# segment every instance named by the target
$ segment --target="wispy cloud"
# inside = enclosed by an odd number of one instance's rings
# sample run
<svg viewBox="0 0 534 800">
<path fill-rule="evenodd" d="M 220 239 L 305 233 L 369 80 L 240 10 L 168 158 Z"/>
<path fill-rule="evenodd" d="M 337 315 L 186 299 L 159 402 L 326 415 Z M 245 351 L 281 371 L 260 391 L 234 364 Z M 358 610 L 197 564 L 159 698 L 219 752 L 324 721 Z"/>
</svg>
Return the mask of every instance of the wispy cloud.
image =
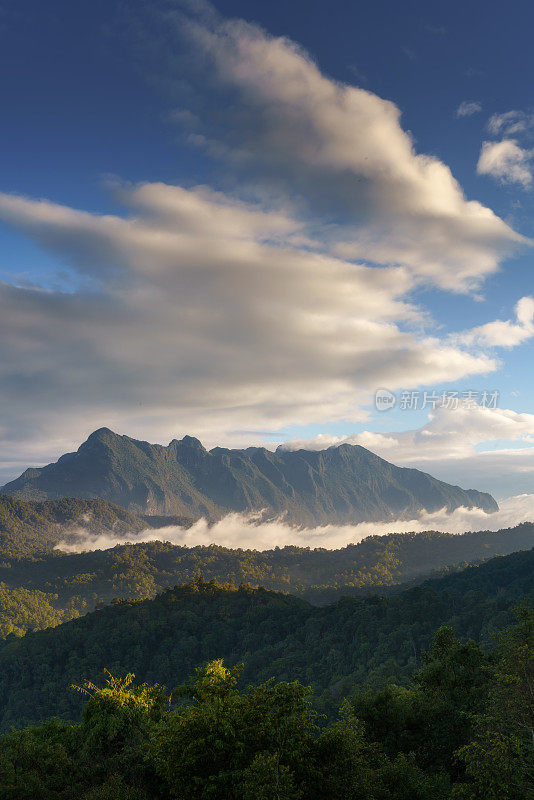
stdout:
<svg viewBox="0 0 534 800">
<path fill-rule="evenodd" d="M 507 112 L 493 114 L 490 118 L 487 125 L 488 131 L 494 135 L 501 135 L 509 137 L 534 129 L 534 115 L 520 110 L 511 110 Z"/>
<path fill-rule="evenodd" d="M 427 24 L 423 27 L 429 32 L 435 35 L 444 36 L 448 35 L 448 29 L 443 25 Z"/>
<path fill-rule="evenodd" d="M 403 54 L 410 60 L 412 61 L 416 61 L 417 59 L 417 55 L 416 53 L 411 47 L 407 46 L 403 46 L 402 49 Z"/>
<path fill-rule="evenodd" d="M 480 102 L 476 101 L 462 101 L 456 110 L 456 117 L 458 118 L 469 117 L 481 112 L 482 110 L 482 106 Z"/>
</svg>

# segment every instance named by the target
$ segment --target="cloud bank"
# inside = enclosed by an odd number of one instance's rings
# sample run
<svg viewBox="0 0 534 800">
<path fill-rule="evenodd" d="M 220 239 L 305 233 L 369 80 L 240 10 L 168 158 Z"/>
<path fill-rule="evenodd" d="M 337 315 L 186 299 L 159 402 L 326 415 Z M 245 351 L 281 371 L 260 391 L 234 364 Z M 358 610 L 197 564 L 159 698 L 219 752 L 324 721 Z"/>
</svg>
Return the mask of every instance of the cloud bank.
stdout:
<svg viewBox="0 0 534 800">
<path fill-rule="evenodd" d="M 534 495 L 527 494 L 509 498 L 502 502 L 498 512 L 489 515 L 480 509 L 459 508 L 451 514 L 441 511 L 422 515 L 417 519 L 406 521 L 399 520 L 381 523 L 362 523 L 351 526 L 323 526 L 311 529 L 297 529 L 279 520 L 257 524 L 253 516 L 231 514 L 211 526 L 204 520 L 199 520 L 191 528 L 171 527 L 141 532 L 127 539 L 110 535 L 92 536 L 82 529 L 75 530 L 66 540 L 59 543 L 56 548 L 66 552 L 80 552 L 87 550 L 106 549 L 129 542 L 133 544 L 142 542 L 167 541 L 177 545 L 190 547 L 214 544 L 230 548 L 265 550 L 291 545 L 314 548 L 336 549 L 359 542 L 367 536 L 431 530 L 459 533 L 471 530 L 496 530 L 513 526 L 527 520 L 534 520 Z"/>
<path fill-rule="evenodd" d="M 145 184 L 118 190 L 131 212 L 125 216 L 100 216 L 43 201 L 0 194 L 0 217 L 64 260 L 90 287 L 67 293 L 0 283 L 0 336 L 7 345 L 0 356 L 0 399 L 4 413 L 0 435 L 5 460 L 13 462 L 23 440 L 66 437 L 79 438 L 80 418 L 89 431 L 103 423 L 143 438 L 167 439 L 171 434 L 192 431 L 205 440 L 229 430 L 276 429 L 290 423 L 361 416 L 359 406 L 377 385 L 400 386 L 437 383 L 494 371 L 498 363 L 493 355 L 421 333 L 422 313 L 407 299 L 414 280 L 403 267 L 374 268 L 329 255 L 302 243 L 302 224 L 289 215 L 202 188 L 189 189 L 163 184 Z"/>
</svg>

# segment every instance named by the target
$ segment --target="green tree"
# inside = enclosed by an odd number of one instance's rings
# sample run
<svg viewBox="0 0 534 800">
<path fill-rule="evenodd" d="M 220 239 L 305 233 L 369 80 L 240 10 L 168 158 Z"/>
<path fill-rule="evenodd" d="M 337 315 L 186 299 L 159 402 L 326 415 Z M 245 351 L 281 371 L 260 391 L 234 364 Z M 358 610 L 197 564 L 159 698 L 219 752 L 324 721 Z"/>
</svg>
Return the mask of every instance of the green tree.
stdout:
<svg viewBox="0 0 534 800">
<path fill-rule="evenodd" d="M 236 686 L 241 667 L 225 668 L 221 660 L 217 660 L 198 670 L 190 684 L 178 687 L 172 695 L 190 702 L 163 719 L 155 744 L 157 757 L 174 798 L 223 800 L 256 796 L 271 800 L 298 800 L 306 768 L 306 756 L 310 749 L 315 725 L 315 715 L 310 706 L 308 689 L 297 683 L 280 683 L 275 685 L 270 681 L 240 693 Z"/>
<path fill-rule="evenodd" d="M 455 786 L 454 797 L 466 800 L 532 800 L 534 796 L 534 612 L 531 606 L 525 605 L 517 610 L 518 623 L 504 632 L 499 640 L 499 660 L 487 712 L 475 717 L 475 735 L 472 741 L 458 750 L 458 757 L 465 765 L 467 781 Z"/>
<path fill-rule="evenodd" d="M 0 739 L 0 800 L 71 800 L 82 795 L 82 783 L 77 756 L 81 742 L 78 726 L 72 726 L 56 718 L 40 725 L 14 731 Z"/>
<path fill-rule="evenodd" d="M 168 704 L 168 698 L 160 686 L 135 686 L 133 682 L 134 674 L 129 674 L 123 679 L 115 678 L 109 672 L 105 687 L 99 687 L 90 682 L 85 682 L 82 687 L 75 687 L 88 697 L 83 713 L 80 727 L 81 745 L 78 756 L 82 771 L 87 782 L 94 782 L 102 797 L 106 797 L 107 786 L 115 787 L 116 797 L 134 798 L 136 792 L 154 798 L 159 797 L 162 790 L 160 780 L 156 774 L 155 766 L 150 757 L 149 744 L 155 724 L 159 722 Z M 122 796 L 116 787 L 120 775 L 123 785 Z"/>
<path fill-rule="evenodd" d="M 376 691 L 359 692 L 352 700 L 353 713 L 365 722 L 369 737 L 380 745 L 392 760 L 402 753 L 414 753 L 420 767 L 457 776 L 459 766 L 454 752 L 470 740 L 473 731 L 472 712 L 480 712 L 485 708 L 492 672 L 490 659 L 476 643 L 459 641 L 450 627 L 441 627 L 435 634 L 432 645 L 423 658 L 423 666 L 414 673 L 412 686 L 405 688 L 390 684 Z"/>
</svg>

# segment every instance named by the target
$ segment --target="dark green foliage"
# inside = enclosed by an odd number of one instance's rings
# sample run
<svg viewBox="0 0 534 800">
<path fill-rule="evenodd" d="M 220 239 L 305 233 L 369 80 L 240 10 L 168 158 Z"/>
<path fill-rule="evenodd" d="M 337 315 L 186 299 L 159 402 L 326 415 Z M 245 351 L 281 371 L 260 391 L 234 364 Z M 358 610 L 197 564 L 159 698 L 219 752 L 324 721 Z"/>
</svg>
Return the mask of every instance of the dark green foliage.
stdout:
<svg viewBox="0 0 534 800">
<path fill-rule="evenodd" d="M 496 655 L 486 656 L 475 642 L 461 643 L 449 627 L 438 630 L 423 665 L 403 691 L 391 685 L 344 703 L 337 718 L 327 724 L 312 709 L 310 689 L 298 682 L 268 680 L 241 690 L 238 685 L 243 666 L 227 668 L 219 658 L 196 670 L 192 679 L 168 693 L 159 686 L 135 685 L 130 674 L 123 680 L 109 676 L 103 689 L 86 682 L 82 690 L 89 698 L 78 724 L 68 724 L 57 719 L 0 737 L 0 800 L 204 800 L 530 800 L 534 793 L 531 684 L 534 667 L 532 608 L 523 607 L 517 624 L 504 632 Z M 462 723 L 451 728 L 451 719 Z"/>
<path fill-rule="evenodd" d="M 296 597 L 247 586 L 224 586 L 201 579 L 145 601 L 118 601 L 93 613 L 50 630 L 32 633 L 6 643 L 0 653 L 0 725 L 5 729 L 15 723 L 36 721 L 55 714 L 70 720 L 78 716 L 81 698 L 66 692 L 68 686 L 83 679 L 98 680 L 105 666 L 118 675 L 132 669 L 141 681 L 173 685 L 190 674 L 197 664 L 223 657 L 230 666 L 245 661 L 245 680 L 262 681 L 274 676 L 276 680 L 312 684 L 320 708 L 329 712 L 357 687 L 378 686 L 390 682 L 405 685 L 414 669 L 424 667 L 421 675 L 434 699 L 435 716 L 454 690 L 456 704 L 470 705 L 478 689 L 469 682 L 485 669 L 465 644 L 451 650 L 451 661 L 441 659 L 457 683 L 433 671 L 431 663 L 423 665 L 421 653 L 429 647 L 435 627 L 451 624 L 462 639 L 487 640 L 510 622 L 510 607 L 522 598 L 534 596 L 534 550 L 499 558 L 480 566 L 433 581 L 391 597 L 344 598 L 332 605 L 317 608 Z M 472 656 L 466 686 L 462 685 L 466 670 L 458 672 L 453 657 L 455 652 L 463 663 Z M 469 592 L 466 575 L 471 575 L 476 589 Z"/>
<path fill-rule="evenodd" d="M 443 767 L 455 779 L 459 774 L 455 751 L 468 741 L 472 730 L 472 715 L 480 712 L 487 706 L 489 685 L 492 673 L 491 660 L 474 641 L 460 642 L 450 627 L 441 627 L 436 633 L 431 648 L 423 657 L 423 667 L 414 673 L 412 686 L 405 688 L 390 684 L 375 692 L 371 691 L 357 694 L 351 702 L 353 713 L 364 721 L 371 736 L 380 740 L 387 753 L 392 756 L 397 752 L 415 753 L 418 765 L 435 770 Z"/>
<path fill-rule="evenodd" d="M 184 515 L 188 517 L 216 519 L 231 511 L 258 512 L 266 510 L 269 517 L 284 515 L 288 521 L 307 526 L 332 523 L 353 523 L 366 520 L 409 519 L 422 510 L 454 509 L 460 506 L 477 507 L 494 512 L 498 507 L 494 499 L 488 494 L 447 484 L 417 470 L 396 467 L 362 447 L 345 444 L 322 451 L 287 451 L 280 448 L 274 453 L 262 448 L 231 450 L 217 447 L 208 452 L 197 439 L 187 436 L 164 447 L 122 436 L 104 428 L 93 433 L 77 452 L 64 455 L 58 462 L 39 469 L 31 469 L 2 488 L 5 493 L 27 500 L 52 499 L 68 496 L 109 500 L 137 513 Z"/>
<path fill-rule="evenodd" d="M 467 800 L 532 800 L 534 796 L 534 614 L 531 606 L 524 605 L 518 611 L 518 623 L 499 637 L 498 660 L 494 678 L 489 691 L 489 702 L 473 716 L 474 737 L 458 751 L 458 757 L 465 767 L 467 780 L 455 789 L 455 797 Z"/>
</svg>

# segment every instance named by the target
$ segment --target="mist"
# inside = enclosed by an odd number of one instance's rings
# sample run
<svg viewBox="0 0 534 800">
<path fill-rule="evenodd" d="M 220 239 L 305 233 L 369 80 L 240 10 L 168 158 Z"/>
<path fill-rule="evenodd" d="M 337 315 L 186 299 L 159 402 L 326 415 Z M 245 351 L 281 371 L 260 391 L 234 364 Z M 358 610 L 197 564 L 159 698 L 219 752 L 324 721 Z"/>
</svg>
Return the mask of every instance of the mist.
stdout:
<svg viewBox="0 0 534 800">
<path fill-rule="evenodd" d="M 211 526 L 205 519 L 200 519 L 188 528 L 173 526 L 147 530 L 123 537 L 107 533 L 99 535 L 90 534 L 82 527 L 69 531 L 68 536 L 57 544 L 56 549 L 71 553 L 100 549 L 109 549 L 119 544 L 163 541 L 178 545 L 190 547 L 214 544 L 230 548 L 265 550 L 291 545 L 314 548 L 338 549 L 350 544 L 354 544 L 371 535 L 436 530 L 458 534 L 468 531 L 491 530 L 512 527 L 522 522 L 534 520 L 534 494 L 522 494 L 501 501 L 499 511 L 489 514 L 480 509 L 459 508 L 450 514 L 443 510 L 431 513 L 424 513 L 412 520 L 399 520 L 379 523 L 365 522 L 354 525 L 328 525 L 311 528 L 295 528 L 282 519 L 263 522 L 258 522 L 258 515 L 231 513 Z"/>
</svg>

